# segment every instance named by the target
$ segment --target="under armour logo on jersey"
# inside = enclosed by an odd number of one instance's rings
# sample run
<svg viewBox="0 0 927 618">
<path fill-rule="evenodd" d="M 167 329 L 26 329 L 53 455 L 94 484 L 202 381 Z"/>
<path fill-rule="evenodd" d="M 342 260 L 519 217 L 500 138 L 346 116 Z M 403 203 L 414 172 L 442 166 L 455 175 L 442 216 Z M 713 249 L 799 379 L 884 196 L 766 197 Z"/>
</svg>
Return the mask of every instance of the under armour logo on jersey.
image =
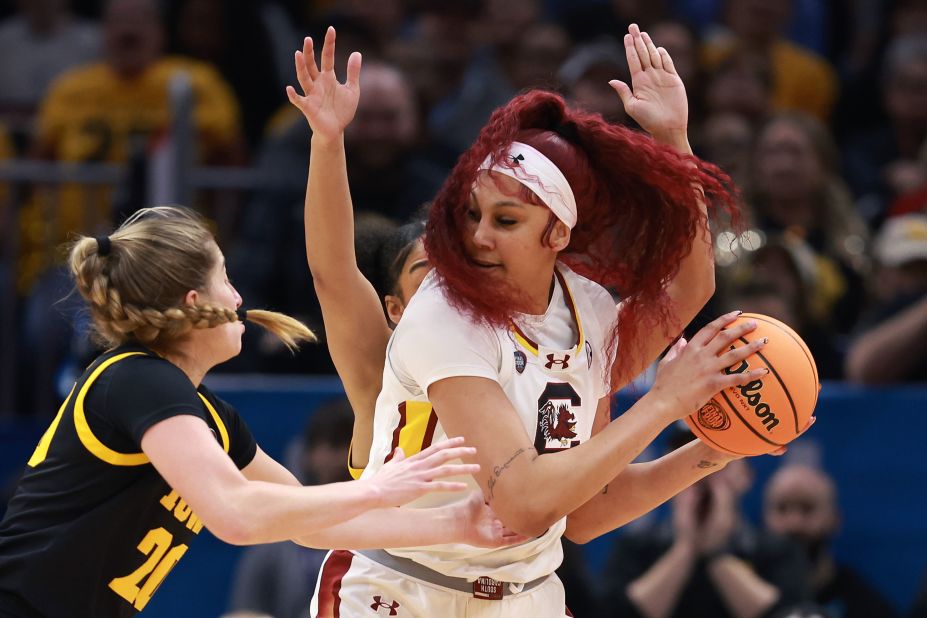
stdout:
<svg viewBox="0 0 927 618">
<path fill-rule="evenodd" d="M 372 596 L 373 602 L 370 607 L 375 613 L 379 614 L 379 610 L 382 608 L 389 610 L 388 616 L 397 616 L 398 614 L 397 610 L 400 606 L 399 602 L 394 600 L 390 604 L 383 601 L 380 595 Z"/>
<path fill-rule="evenodd" d="M 519 154 L 514 156 L 510 156 L 510 157 L 512 161 L 516 165 L 525 160 L 525 158 L 523 154 Z"/>
<path fill-rule="evenodd" d="M 544 366 L 548 369 L 552 369 L 556 365 L 559 370 L 564 370 L 570 367 L 568 362 L 571 358 L 569 354 L 565 354 L 563 358 L 561 359 L 556 358 L 555 354 L 546 354 L 547 360 Z"/>
</svg>

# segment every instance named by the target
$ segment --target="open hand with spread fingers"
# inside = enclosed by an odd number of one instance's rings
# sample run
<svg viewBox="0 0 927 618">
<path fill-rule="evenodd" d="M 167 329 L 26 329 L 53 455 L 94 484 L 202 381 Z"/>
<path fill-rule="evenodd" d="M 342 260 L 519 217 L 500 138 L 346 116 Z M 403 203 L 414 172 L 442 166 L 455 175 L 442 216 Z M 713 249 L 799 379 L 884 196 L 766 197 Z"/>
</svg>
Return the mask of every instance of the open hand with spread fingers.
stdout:
<svg viewBox="0 0 927 618">
<path fill-rule="evenodd" d="M 727 387 L 740 385 L 764 378 L 769 369 L 763 368 L 729 374 L 723 369 L 736 365 L 765 346 L 766 339 L 759 339 L 732 349 L 732 342 L 756 329 L 756 322 L 750 320 L 725 328 L 739 317 L 740 312 L 731 312 L 716 319 L 704 327 L 688 342 L 682 338 L 674 345 L 659 364 L 654 384 L 648 395 L 661 398 L 672 411 L 672 420 L 681 419 L 698 409 L 717 393 Z"/>
<path fill-rule="evenodd" d="M 371 477 L 360 481 L 368 483 L 379 495 L 378 506 L 383 507 L 403 505 L 431 492 L 440 491 L 461 491 L 467 488 L 465 482 L 438 480 L 450 477 L 476 474 L 479 470 L 479 464 L 448 463 L 463 458 L 472 459 L 476 452 L 475 448 L 463 446 L 465 440 L 461 437 L 455 437 L 436 444 L 406 459 L 401 448 L 397 447 L 391 459 Z"/>
<path fill-rule="evenodd" d="M 646 131 L 658 139 L 668 136 L 685 134 L 688 122 L 688 103 L 684 85 L 676 70 L 669 53 L 663 47 L 657 47 L 646 32 L 642 32 L 636 24 L 630 24 L 628 33 L 624 37 L 624 44 L 631 75 L 631 86 L 617 79 L 609 82 L 619 95 L 627 113 Z"/>
<path fill-rule="evenodd" d="M 360 92 L 359 79 L 362 60 L 360 52 L 352 52 L 347 63 L 347 78 L 344 84 L 339 82 L 334 70 L 336 33 L 334 27 L 329 27 L 325 35 L 320 64 L 316 65 L 312 37 L 305 37 L 303 49 L 295 52 L 295 63 L 297 80 L 304 95 L 299 95 L 293 86 L 287 86 L 286 90 L 289 101 L 304 114 L 313 132 L 313 137 L 331 141 L 340 139 L 346 126 L 351 122 L 357 109 Z"/>
</svg>

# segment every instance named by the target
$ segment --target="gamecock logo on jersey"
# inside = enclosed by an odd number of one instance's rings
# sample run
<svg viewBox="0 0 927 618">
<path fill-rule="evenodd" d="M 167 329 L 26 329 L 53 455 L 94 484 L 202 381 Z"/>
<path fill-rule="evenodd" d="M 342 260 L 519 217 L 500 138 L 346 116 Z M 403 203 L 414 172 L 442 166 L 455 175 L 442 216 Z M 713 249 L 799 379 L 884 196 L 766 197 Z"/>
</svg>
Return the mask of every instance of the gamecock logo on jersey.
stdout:
<svg viewBox="0 0 927 618">
<path fill-rule="evenodd" d="M 539 454 L 567 449 L 579 444 L 576 430 L 577 420 L 573 410 L 578 410 L 582 400 L 569 383 L 548 383 L 546 387 L 538 401 L 538 420 L 535 441 L 535 447 Z"/>
</svg>

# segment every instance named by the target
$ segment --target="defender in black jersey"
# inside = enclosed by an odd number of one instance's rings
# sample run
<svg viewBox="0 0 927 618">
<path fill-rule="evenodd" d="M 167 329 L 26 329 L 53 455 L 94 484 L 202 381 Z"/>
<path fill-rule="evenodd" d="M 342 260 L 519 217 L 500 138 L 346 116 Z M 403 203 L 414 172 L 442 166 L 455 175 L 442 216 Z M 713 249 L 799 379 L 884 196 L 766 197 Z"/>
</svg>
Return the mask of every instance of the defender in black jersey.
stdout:
<svg viewBox="0 0 927 618">
<path fill-rule="evenodd" d="M 293 475 L 263 452 L 238 414 L 200 383 L 210 368 L 239 354 L 244 319 L 263 325 L 291 347 L 313 336 L 305 326 L 284 315 L 263 311 L 240 311 L 241 299 L 227 278 L 221 252 L 203 221 L 188 209 L 161 207 L 138 211 L 109 237 L 78 239 L 70 252 L 70 268 L 79 292 L 88 303 L 97 337 L 109 349 L 92 363 L 75 384 L 31 456 L 0 528 L 0 617 L 99 618 L 130 616 L 141 611 L 205 525 L 220 539 L 239 545 L 289 540 L 316 547 L 370 548 L 456 542 L 487 546 L 518 542 L 518 536 L 504 534 L 502 526 L 478 495 L 454 507 L 430 509 L 409 515 L 393 508 L 435 490 L 463 490 L 464 483 L 442 481 L 443 477 L 474 473 L 479 466 L 446 463 L 450 460 L 473 457 L 474 449 L 462 447 L 462 439 L 450 440 L 406 459 L 399 451 L 392 464 L 370 479 L 303 488 Z"/>
<path fill-rule="evenodd" d="M 143 609 L 166 576 L 184 554 L 204 525 L 183 499 L 161 477 L 141 449 L 141 438 L 153 424 L 176 415 L 191 415 L 202 419 L 239 470 L 251 463 L 256 451 L 255 439 L 234 409 L 202 387 L 196 389 L 180 369 L 140 345 L 124 345 L 101 355 L 81 376 L 31 457 L 0 528 L 0 612 L 16 616 L 130 616 Z"/>
</svg>

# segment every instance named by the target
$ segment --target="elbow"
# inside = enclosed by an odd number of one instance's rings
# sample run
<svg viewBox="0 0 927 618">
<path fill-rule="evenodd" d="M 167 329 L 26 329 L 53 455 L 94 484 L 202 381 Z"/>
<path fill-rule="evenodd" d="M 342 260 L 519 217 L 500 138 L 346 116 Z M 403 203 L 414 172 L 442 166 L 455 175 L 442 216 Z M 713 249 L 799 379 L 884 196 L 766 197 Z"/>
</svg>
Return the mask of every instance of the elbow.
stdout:
<svg viewBox="0 0 927 618">
<path fill-rule="evenodd" d="M 588 543 L 597 537 L 597 535 L 591 533 L 591 531 L 581 528 L 583 527 L 570 523 L 568 519 L 568 524 L 564 536 L 570 541 L 579 545 L 583 545 Z"/>
<path fill-rule="evenodd" d="M 212 522 L 204 522 L 212 534 L 220 540 L 230 545 L 241 546 L 255 545 L 263 542 L 258 531 L 255 526 L 244 517 L 232 516 L 222 516 L 217 518 Z"/>
<path fill-rule="evenodd" d="M 491 504 L 507 528 L 519 534 L 533 538 L 541 536 L 553 525 L 562 517 L 550 510 L 515 504 L 512 508 L 506 509 L 495 504 Z"/>
<path fill-rule="evenodd" d="M 225 509 L 220 512 L 207 514 L 210 516 L 202 518 L 203 523 L 216 538 L 231 545 L 244 546 L 259 544 L 267 541 L 262 534 L 259 526 L 254 517 L 250 517 L 236 509 Z"/>
</svg>

